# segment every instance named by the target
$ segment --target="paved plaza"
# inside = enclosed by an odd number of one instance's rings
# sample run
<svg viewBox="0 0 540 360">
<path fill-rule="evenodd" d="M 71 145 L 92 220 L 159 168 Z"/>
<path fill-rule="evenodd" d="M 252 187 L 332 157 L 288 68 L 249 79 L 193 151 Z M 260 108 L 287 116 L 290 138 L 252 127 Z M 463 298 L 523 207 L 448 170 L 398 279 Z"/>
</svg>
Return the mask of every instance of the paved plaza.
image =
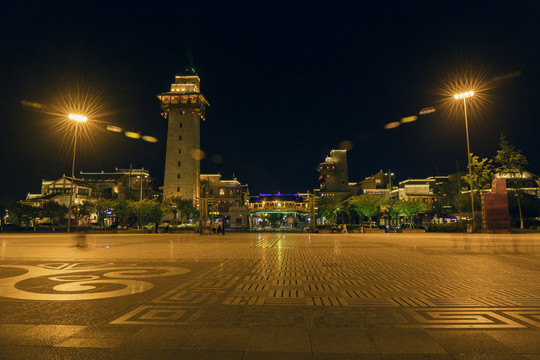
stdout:
<svg viewBox="0 0 540 360">
<path fill-rule="evenodd" d="M 0 359 L 396 359 L 540 359 L 540 235 L 431 234 L 427 233 L 395 234 L 344 234 L 233 233 L 224 235 L 172 234 L 88 235 L 88 248 L 76 248 L 74 238 L 68 235 L 0 234 Z"/>
</svg>

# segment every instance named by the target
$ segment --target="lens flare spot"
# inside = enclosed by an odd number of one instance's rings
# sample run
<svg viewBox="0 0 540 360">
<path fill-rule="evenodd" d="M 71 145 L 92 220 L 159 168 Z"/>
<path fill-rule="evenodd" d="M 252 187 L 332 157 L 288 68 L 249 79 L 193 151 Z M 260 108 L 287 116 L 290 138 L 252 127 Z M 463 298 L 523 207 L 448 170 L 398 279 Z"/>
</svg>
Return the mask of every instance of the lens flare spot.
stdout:
<svg viewBox="0 0 540 360">
<path fill-rule="evenodd" d="M 222 156 L 218 154 L 213 154 L 215 155 L 212 155 L 211 159 L 214 164 L 220 164 L 224 161 L 223 160 Z"/>
<path fill-rule="evenodd" d="M 30 107 L 36 109 L 44 109 L 46 106 L 44 104 L 40 104 L 40 103 L 23 100 L 20 101 L 20 102 L 22 106 Z"/>
<path fill-rule="evenodd" d="M 419 111 L 419 115 L 424 115 L 435 112 L 437 110 L 433 107 L 427 107 L 429 108 L 424 108 Z"/>
<path fill-rule="evenodd" d="M 158 141 L 158 139 L 157 138 L 150 136 L 145 136 L 147 135 L 143 136 L 142 135 L 142 140 L 152 143 L 157 143 Z"/>
<path fill-rule="evenodd" d="M 124 134 L 126 135 L 124 136 L 135 139 L 140 139 L 141 137 L 141 135 L 139 133 L 127 131 Z"/>
<path fill-rule="evenodd" d="M 396 128 L 402 124 L 398 121 L 394 122 L 392 122 L 385 125 L 384 128 L 385 129 L 391 129 Z"/>
<path fill-rule="evenodd" d="M 196 160 L 203 160 L 206 156 L 206 155 L 203 150 L 197 149 L 193 149 L 191 153 L 192 157 Z"/>
<path fill-rule="evenodd" d="M 354 146 L 353 142 L 349 140 L 345 140 L 341 142 L 340 141 L 339 148 L 342 149 L 347 150 L 347 151 L 351 150 Z"/>
<path fill-rule="evenodd" d="M 412 122 L 417 120 L 419 118 L 415 115 L 412 116 L 406 117 L 405 117 L 401 119 L 401 123 L 407 123 Z"/>
<path fill-rule="evenodd" d="M 117 126 L 108 125 L 107 127 L 106 125 L 106 130 L 113 132 L 119 133 L 123 131 L 123 129 Z"/>
</svg>

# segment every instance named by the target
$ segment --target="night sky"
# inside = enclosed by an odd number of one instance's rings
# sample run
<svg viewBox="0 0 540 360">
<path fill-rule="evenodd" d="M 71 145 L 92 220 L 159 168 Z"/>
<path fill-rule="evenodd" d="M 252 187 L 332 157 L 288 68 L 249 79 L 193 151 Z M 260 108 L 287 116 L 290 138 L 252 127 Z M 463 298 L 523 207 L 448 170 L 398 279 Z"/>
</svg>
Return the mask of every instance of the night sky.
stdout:
<svg viewBox="0 0 540 360">
<path fill-rule="evenodd" d="M 166 128 L 156 94 L 169 90 L 175 76 L 186 67 L 195 67 L 201 79 L 201 90 L 211 104 L 201 128 L 201 145 L 207 156 L 200 165 L 203 173 L 221 173 L 226 180 L 235 175 L 243 184 L 248 183 L 251 194 L 277 192 L 303 192 L 318 187 L 316 167 L 328 153 L 345 140 L 354 147 L 348 152 L 349 181 L 359 181 L 383 169 L 391 169 L 399 180 L 456 172 L 456 161 L 464 171 L 467 159 L 463 114 L 439 106 L 445 97 L 440 90 L 463 71 L 482 74 L 485 80 L 500 78 L 484 92 L 488 103 L 470 117 L 471 151 L 483 157 L 494 157 L 501 132 L 528 157 L 528 171 L 540 174 L 540 100 L 540 7 L 532 1 L 513 1 L 509 6 L 449 2 L 427 8 L 386 2 L 378 8 L 330 1 L 323 6 L 303 6 L 274 2 L 264 7 L 253 2 L 247 8 L 230 1 L 219 5 L 179 6 L 172 2 L 157 2 L 146 7 L 111 5 L 99 8 L 41 2 L 8 5 L 1 14 L 0 179 L 0 201 L 14 201 L 40 191 L 41 179 L 56 179 L 71 172 L 71 149 L 58 133 L 51 132 L 51 116 L 21 104 L 21 100 L 50 105 L 75 80 L 101 94 L 107 108 L 101 121 L 160 139 L 156 144 L 101 130 L 95 132 L 92 142 L 84 141 L 78 151 L 76 171 L 112 171 L 116 168 L 146 167 L 161 187 L 163 180 Z M 414 114 L 431 105 L 438 111 L 385 131 L 384 125 Z M 217 153 L 224 160 L 218 164 L 211 157 Z"/>
</svg>

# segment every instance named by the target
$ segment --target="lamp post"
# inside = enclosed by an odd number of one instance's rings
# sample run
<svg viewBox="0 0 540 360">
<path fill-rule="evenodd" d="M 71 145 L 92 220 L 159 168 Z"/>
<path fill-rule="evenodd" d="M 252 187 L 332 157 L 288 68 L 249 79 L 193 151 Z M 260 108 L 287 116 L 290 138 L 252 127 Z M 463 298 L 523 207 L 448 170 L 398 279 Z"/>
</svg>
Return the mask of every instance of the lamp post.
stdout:
<svg viewBox="0 0 540 360">
<path fill-rule="evenodd" d="M 83 123 L 87 121 L 87 117 L 81 115 L 73 114 L 69 114 L 68 117 L 71 120 L 75 121 L 74 145 L 73 152 L 72 169 L 71 186 L 69 202 L 69 206 L 68 223 L 67 232 L 70 233 L 71 227 L 71 221 L 73 201 L 74 191 L 74 172 L 75 160 L 78 132 L 79 123 Z"/>
<path fill-rule="evenodd" d="M 468 125 L 467 116 L 467 112 L 466 99 L 474 96 L 474 90 L 454 95 L 454 100 L 463 100 L 464 112 L 465 123 L 466 131 L 467 149 L 468 159 L 469 181 L 471 192 L 471 198 L 472 220 L 472 230 L 474 233 L 475 227 L 475 220 L 474 201 L 473 188 L 472 175 L 470 150 L 469 139 Z"/>
</svg>

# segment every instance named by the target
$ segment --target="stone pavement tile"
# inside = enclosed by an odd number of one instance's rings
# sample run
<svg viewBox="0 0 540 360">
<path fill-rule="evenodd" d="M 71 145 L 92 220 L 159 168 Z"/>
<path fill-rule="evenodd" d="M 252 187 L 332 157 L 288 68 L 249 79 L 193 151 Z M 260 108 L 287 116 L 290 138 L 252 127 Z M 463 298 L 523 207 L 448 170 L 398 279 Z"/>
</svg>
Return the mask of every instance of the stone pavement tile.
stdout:
<svg viewBox="0 0 540 360">
<path fill-rule="evenodd" d="M 0 324 L 0 344 L 11 344 L 16 345 L 21 343 L 24 338 L 24 334 L 38 325 L 11 324 Z"/>
<path fill-rule="evenodd" d="M 453 356 L 449 354 L 383 354 L 378 360 L 456 360 Z"/>
<path fill-rule="evenodd" d="M 452 354 L 454 359 L 459 360 L 527 360 L 527 357 L 517 354 L 495 354 L 489 353 L 491 354 L 479 353 L 469 353 L 467 354 Z"/>
<path fill-rule="evenodd" d="M 246 352 L 241 360 L 312 360 L 313 358 L 312 353 L 296 352 L 289 353 L 287 352 L 267 352 L 263 353 L 259 352 Z"/>
<path fill-rule="evenodd" d="M 120 345 L 122 348 L 131 349 L 129 348 L 138 349 L 180 349 L 184 343 L 188 340 L 195 330 L 193 329 L 162 327 L 144 327 Z"/>
<path fill-rule="evenodd" d="M 507 358 L 518 354 L 511 348 L 496 340 L 492 337 L 483 332 L 463 330 L 464 331 L 448 330 L 428 330 L 427 333 L 434 339 L 447 351 L 455 357 L 464 359 L 478 355 L 484 355 L 488 354 L 495 355 L 507 356 Z"/>
<path fill-rule="evenodd" d="M 418 354 L 419 356 L 425 354 L 447 354 L 447 351 L 443 348 L 422 329 L 369 329 L 367 332 L 375 344 L 381 354 Z"/>
<path fill-rule="evenodd" d="M 381 360 L 381 354 L 372 354 L 338 353 L 313 353 L 313 360 Z"/>
<path fill-rule="evenodd" d="M 289 306 L 220 306 L 206 314 L 207 320 L 204 326 L 218 328 L 243 327 L 297 327 L 304 328 L 308 321 L 307 311 L 305 307 Z"/>
<path fill-rule="evenodd" d="M 39 325 L 30 329 L 23 334 L 23 338 L 26 340 L 24 344 L 35 345 L 53 345 L 62 341 L 76 334 L 85 329 L 85 326 L 59 325 Z"/>
<path fill-rule="evenodd" d="M 185 342 L 181 348 L 188 350 L 209 350 L 232 351 L 244 351 L 251 335 L 252 330 L 248 328 L 206 328 L 202 328 L 194 331 L 190 338 Z"/>
<path fill-rule="evenodd" d="M 245 352 L 311 352 L 311 347 L 309 333 L 307 330 L 295 328 L 253 328 L 251 336 L 249 340 Z"/>
<path fill-rule="evenodd" d="M 43 346 L 6 346 L 1 348 L 0 355 L 0 360 L 20 360 L 37 359 L 42 360 L 73 359 L 111 360 L 170 360 L 174 354 L 173 351 L 126 351 L 115 350 L 111 349 L 69 348 L 63 348 Z"/>
<path fill-rule="evenodd" d="M 379 352 L 371 339 L 365 331 L 354 329 L 327 329 L 315 328 L 317 329 L 312 329 L 310 334 L 312 350 L 315 353 L 345 353 L 368 354 L 375 354 Z"/>
<path fill-rule="evenodd" d="M 244 353 L 240 351 L 236 352 L 218 351 L 196 351 L 180 350 L 173 355 L 169 360 L 242 360 Z"/>
<path fill-rule="evenodd" d="M 126 339 L 110 338 L 112 339 L 100 338 L 91 338 L 75 337 L 71 337 L 55 345 L 57 347 L 70 347 L 93 348 L 116 348 L 122 344 Z"/>
<path fill-rule="evenodd" d="M 355 307 L 348 308 L 344 307 L 337 308 L 331 307 L 321 307 L 308 310 L 308 314 L 311 328 L 338 328 L 355 327 L 370 328 L 394 326 L 397 324 L 408 324 L 409 322 L 403 315 L 401 309 L 379 307 L 375 308 Z"/>
<path fill-rule="evenodd" d="M 498 331 L 492 330 L 494 331 L 485 331 L 483 332 L 492 337 L 496 340 L 509 347 L 521 354 L 526 354 L 531 355 L 535 354 L 540 355 L 540 331 L 536 330 L 521 330 L 503 331 L 505 330 Z"/>
<path fill-rule="evenodd" d="M 140 327 L 135 326 L 131 325 L 124 326 L 120 325 L 100 325 L 96 326 L 90 326 L 81 331 L 77 335 L 77 337 L 92 338 L 108 338 L 123 339 L 128 338 L 132 336 L 139 331 Z"/>
</svg>

